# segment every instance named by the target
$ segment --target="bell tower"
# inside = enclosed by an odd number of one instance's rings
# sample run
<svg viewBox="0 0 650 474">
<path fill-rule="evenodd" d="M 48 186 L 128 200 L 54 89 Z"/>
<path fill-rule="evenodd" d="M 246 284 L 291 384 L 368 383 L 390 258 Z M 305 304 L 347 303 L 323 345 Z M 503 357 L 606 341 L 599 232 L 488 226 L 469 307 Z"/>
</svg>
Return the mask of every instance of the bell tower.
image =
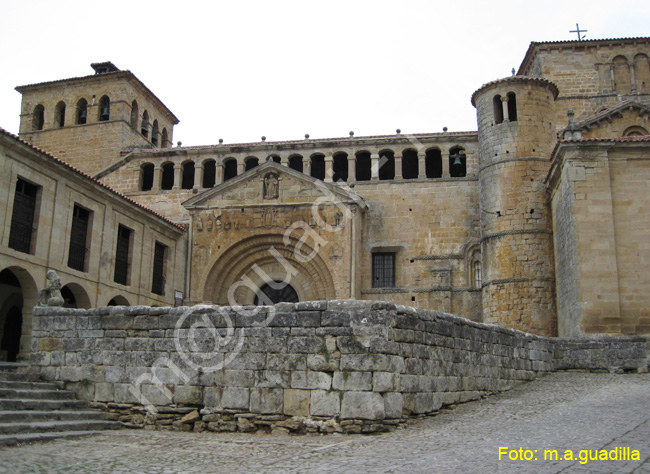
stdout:
<svg viewBox="0 0 650 474">
<path fill-rule="evenodd" d="M 20 137 L 87 173 L 93 175 L 118 160 L 124 150 L 136 148 L 165 148 L 171 146 L 174 125 L 178 124 L 178 119 L 152 92 L 129 71 L 119 69 L 112 62 L 90 64 L 96 73 L 91 75 L 15 87 L 22 95 L 20 126 Z"/>
<path fill-rule="evenodd" d="M 558 91 L 555 85 L 544 79 L 520 76 L 516 76 L 487 83 L 472 95 L 472 104 L 477 108 L 479 152 L 479 175 L 483 272 L 482 294 L 484 322 L 502 325 L 546 336 L 556 335 L 557 318 L 555 309 L 553 242 L 551 213 L 544 181 L 550 166 L 550 155 L 556 141 L 553 107 Z"/>
</svg>

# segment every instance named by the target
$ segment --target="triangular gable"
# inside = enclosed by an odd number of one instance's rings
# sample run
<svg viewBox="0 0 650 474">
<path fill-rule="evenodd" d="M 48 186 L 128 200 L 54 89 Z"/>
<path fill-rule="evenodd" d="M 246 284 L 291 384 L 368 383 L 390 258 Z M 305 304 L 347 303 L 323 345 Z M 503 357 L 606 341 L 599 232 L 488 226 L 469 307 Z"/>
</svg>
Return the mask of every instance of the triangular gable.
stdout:
<svg viewBox="0 0 650 474">
<path fill-rule="evenodd" d="M 220 207 L 224 205 L 258 205 L 287 204 L 313 202 L 320 198 L 327 197 L 345 204 L 356 205 L 363 209 L 367 208 L 366 203 L 348 186 L 325 182 L 272 161 L 263 164 L 191 198 L 184 202 L 183 206 L 189 210 L 195 209 Z"/>
<path fill-rule="evenodd" d="M 600 126 L 603 123 L 612 123 L 614 120 L 622 118 L 624 113 L 629 112 L 637 112 L 639 117 L 646 115 L 650 115 L 650 107 L 633 101 L 634 100 L 626 100 L 616 105 L 592 115 L 588 117 L 580 122 L 575 124 L 575 129 L 579 129 L 587 131 Z"/>
</svg>

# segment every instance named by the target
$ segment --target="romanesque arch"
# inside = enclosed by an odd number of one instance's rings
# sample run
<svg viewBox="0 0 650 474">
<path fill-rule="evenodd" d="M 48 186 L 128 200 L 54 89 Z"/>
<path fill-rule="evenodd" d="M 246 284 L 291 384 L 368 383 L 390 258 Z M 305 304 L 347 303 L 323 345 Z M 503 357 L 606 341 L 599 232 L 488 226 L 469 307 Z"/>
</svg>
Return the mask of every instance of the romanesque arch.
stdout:
<svg viewBox="0 0 650 474">
<path fill-rule="evenodd" d="M 251 237 L 238 242 L 227 250 L 215 261 L 206 279 L 203 292 L 203 300 L 222 305 L 248 305 L 254 303 L 257 291 L 270 281 L 286 282 L 294 288 L 300 301 L 336 299 L 333 279 L 326 263 L 309 244 L 311 240 L 301 246 L 296 238 L 289 238 L 286 245 L 282 234 L 265 234 Z"/>
<path fill-rule="evenodd" d="M 9 267 L 0 271 L 0 285 L 2 289 L 0 293 L 0 325 L 2 330 L 1 343 L 4 356 L 10 360 L 15 360 L 19 353 L 28 353 L 31 345 L 30 337 L 32 324 L 32 308 L 38 304 L 38 290 L 33 277 L 26 270 L 19 267 Z"/>
</svg>

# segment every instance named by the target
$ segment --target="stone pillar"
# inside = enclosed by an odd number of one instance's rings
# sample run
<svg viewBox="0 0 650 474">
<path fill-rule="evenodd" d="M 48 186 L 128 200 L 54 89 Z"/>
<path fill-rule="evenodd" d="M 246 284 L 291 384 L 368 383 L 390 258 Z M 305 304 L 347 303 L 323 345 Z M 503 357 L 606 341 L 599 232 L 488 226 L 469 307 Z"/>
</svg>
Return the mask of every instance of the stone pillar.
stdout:
<svg viewBox="0 0 650 474">
<path fill-rule="evenodd" d="M 237 174 L 238 176 L 244 173 L 245 169 L 245 164 L 242 158 L 238 158 L 237 161 Z"/>
<path fill-rule="evenodd" d="M 215 185 L 223 184 L 224 180 L 224 170 L 225 166 L 223 162 L 219 162 L 216 164 L 215 175 Z"/>
<path fill-rule="evenodd" d="M 633 61 L 629 66 L 631 85 L 631 92 L 636 92 L 636 88 L 635 67 L 635 62 Z"/>
<path fill-rule="evenodd" d="M 153 191 L 159 191 L 161 188 L 161 182 L 162 168 L 158 165 L 154 167 L 153 183 L 152 190 Z"/>
<path fill-rule="evenodd" d="M 172 189 L 180 189 L 181 185 L 182 177 L 182 168 L 181 164 L 176 163 L 175 165 L 174 163 L 174 183 Z"/>
<path fill-rule="evenodd" d="M 509 121 L 508 96 L 507 98 L 507 95 L 501 97 L 504 122 Z"/>
<path fill-rule="evenodd" d="M 426 177 L 426 153 L 423 151 L 418 151 L 418 178 L 421 179 L 425 179 Z"/>
<path fill-rule="evenodd" d="M 333 158 L 331 154 L 327 154 L 324 158 L 325 168 L 325 177 L 324 181 L 327 182 L 332 182 L 334 173 L 333 170 Z"/>
<path fill-rule="evenodd" d="M 287 156 L 281 156 L 281 160 L 280 164 L 284 166 L 288 167 L 289 161 Z"/>
<path fill-rule="evenodd" d="M 402 155 L 400 154 L 395 154 L 394 157 L 395 175 L 394 179 L 397 180 L 401 180 L 403 179 L 402 168 Z"/>
<path fill-rule="evenodd" d="M 309 176 L 311 176 L 311 161 L 309 157 L 303 157 L 303 173 Z"/>
<path fill-rule="evenodd" d="M 371 156 L 371 181 L 375 181 L 379 180 L 379 158 L 380 158 L 378 153 L 372 153 Z"/>
<path fill-rule="evenodd" d="M 441 150 L 442 169 L 442 178 L 449 178 L 450 176 L 449 162 L 450 156 L 449 150 L 445 150 Z"/>
<path fill-rule="evenodd" d="M 203 185 L 203 165 L 202 163 L 197 165 L 195 163 L 194 183 L 193 188 L 201 188 Z"/>
<path fill-rule="evenodd" d="M 348 154 L 348 177 L 347 181 L 348 183 L 352 182 L 356 182 L 356 156 L 353 154 Z"/>
</svg>

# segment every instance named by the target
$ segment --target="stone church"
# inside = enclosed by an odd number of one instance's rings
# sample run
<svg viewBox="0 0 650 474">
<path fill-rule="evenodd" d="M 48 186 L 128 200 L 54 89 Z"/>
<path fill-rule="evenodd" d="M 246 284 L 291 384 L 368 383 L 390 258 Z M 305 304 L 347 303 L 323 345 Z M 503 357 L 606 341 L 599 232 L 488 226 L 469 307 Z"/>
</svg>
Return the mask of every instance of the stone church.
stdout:
<svg viewBox="0 0 650 474">
<path fill-rule="evenodd" d="M 57 270 L 71 306 L 200 304 L 247 305 L 330 299 L 388 300 L 398 304 L 441 310 L 471 319 L 550 336 L 650 334 L 650 37 L 531 43 L 519 68 L 513 75 L 480 86 L 470 97 L 477 112 L 478 131 L 359 136 L 274 142 L 270 141 L 185 147 L 173 145 L 173 128 L 179 119 L 131 72 L 109 62 L 93 64 L 93 75 L 15 87 L 23 95 L 19 137 L 0 133 L 0 164 L 3 168 L 0 229 L 0 317 L 5 333 L 14 313 L 22 311 L 21 352 L 29 352 L 29 313 L 48 268 Z M 15 227 L 22 222 L 33 232 L 21 240 Z"/>
</svg>

